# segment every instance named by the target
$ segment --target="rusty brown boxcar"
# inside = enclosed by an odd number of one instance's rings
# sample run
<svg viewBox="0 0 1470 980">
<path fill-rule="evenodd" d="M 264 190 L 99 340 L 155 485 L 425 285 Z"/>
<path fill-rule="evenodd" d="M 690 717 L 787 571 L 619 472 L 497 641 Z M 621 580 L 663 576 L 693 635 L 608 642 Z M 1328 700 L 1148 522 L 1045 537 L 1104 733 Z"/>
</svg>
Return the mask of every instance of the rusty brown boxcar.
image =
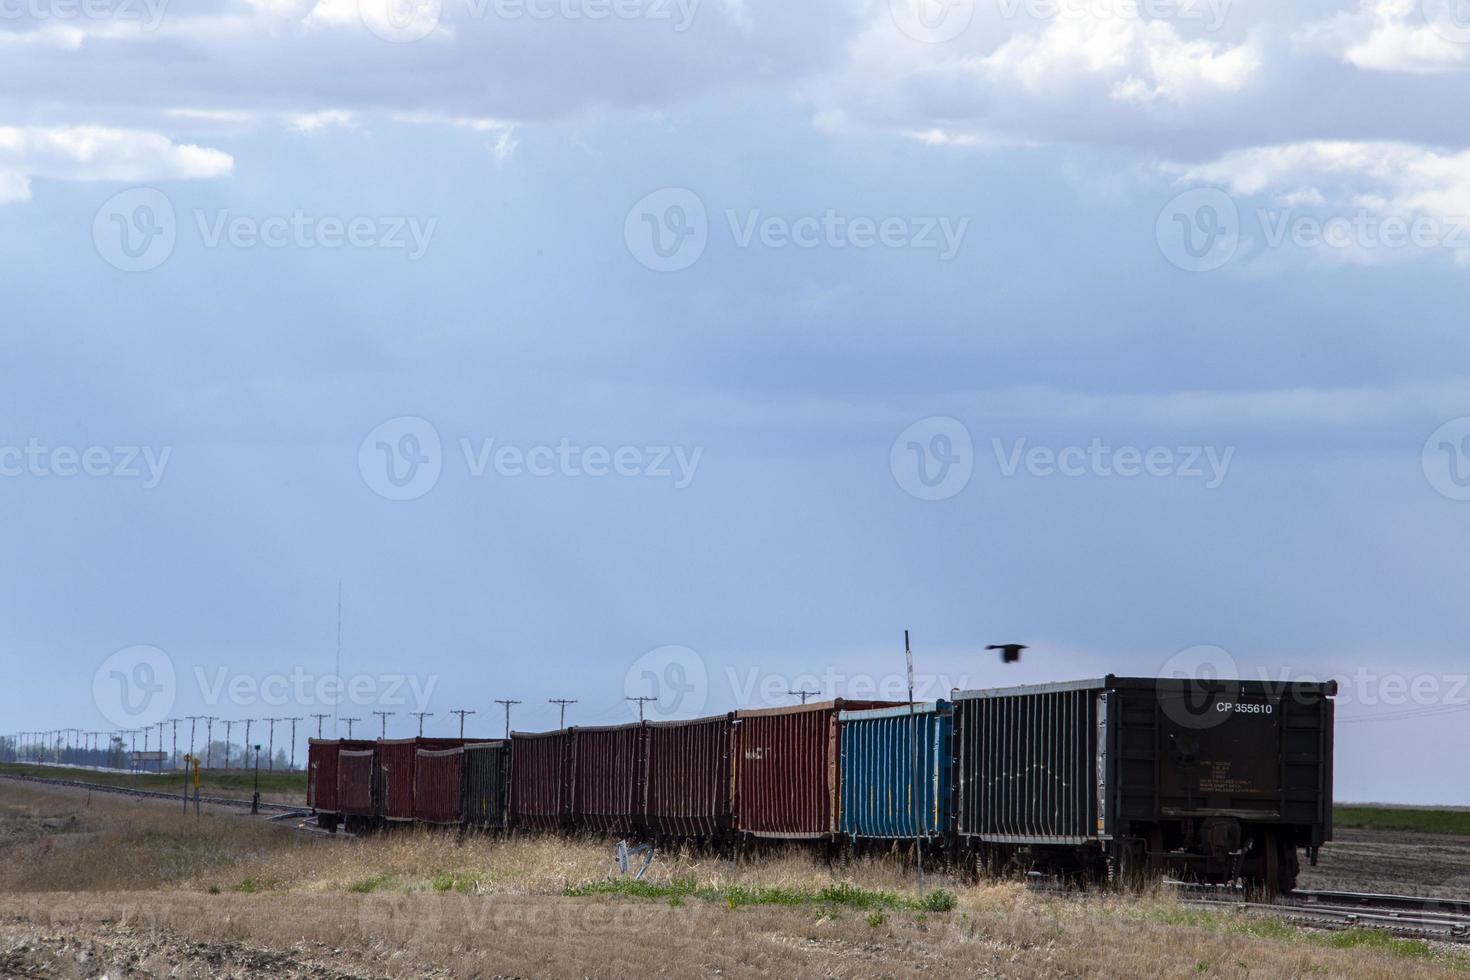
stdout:
<svg viewBox="0 0 1470 980">
<path fill-rule="evenodd" d="M 509 741 L 468 742 L 463 748 L 463 821 L 467 826 L 494 829 L 505 828 L 509 817 L 510 766 L 511 751 Z"/>
<path fill-rule="evenodd" d="M 307 806 L 321 814 L 334 814 L 338 812 L 338 754 L 340 747 L 340 739 L 308 739 Z"/>
<path fill-rule="evenodd" d="M 734 752 L 736 829 L 757 837 L 814 838 L 837 833 L 840 756 L 837 711 L 894 706 L 894 702 L 848 701 L 838 700 L 787 707 L 737 711 Z"/>
<path fill-rule="evenodd" d="M 462 812 L 462 778 L 464 755 L 462 747 L 444 749 L 417 749 L 415 763 L 415 783 L 413 809 L 415 819 L 420 822 L 435 824 L 459 824 Z"/>
<path fill-rule="evenodd" d="M 734 713 L 684 721 L 654 722 L 648 724 L 647 755 L 646 823 L 650 832 L 663 835 L 701 837 L 715 837 L 729 830 L 731 823 L 731 743 Z"/>
<path fill-rule="evenodd" d="M 544 733 L 511 732 L 511 795 L 512 823 L 516 828 L 555 831 L 566 830 L 570 822 L 575 760 L 574 743 L 571 730 L 563 729 Z"/>
<path fill-rule="evenodd" d="M 460 747 L 464 741 L 458 739 L 410 738 L 378 741 L 375 769 L 382 816 L 389 821 L 411 821 L 415 819 L 414 796 L 416 786 L 415 765 L 419 749 L 438 750 Z"/>
<path fill-rule="evenodd" d="M 619 726 L 572 728 L 574 769 L 571 819 L 575 829 L 606 833 L 631 833 L 643 826 L 645 807 L 647 726 L 643 722 Z"/>
<path fill-rule="evenodd" d="M 355 824 L 367 819 L 377 818 L 378 812 L 378 803 L 374 782 L 376 748 L 374 742 L 367 740 L 344 740 L 339 742 L 338 763 L 338 785 L 337 798 L 339 810 L 343 815 L 354 818 L 351 822 Z"/>
</svg>

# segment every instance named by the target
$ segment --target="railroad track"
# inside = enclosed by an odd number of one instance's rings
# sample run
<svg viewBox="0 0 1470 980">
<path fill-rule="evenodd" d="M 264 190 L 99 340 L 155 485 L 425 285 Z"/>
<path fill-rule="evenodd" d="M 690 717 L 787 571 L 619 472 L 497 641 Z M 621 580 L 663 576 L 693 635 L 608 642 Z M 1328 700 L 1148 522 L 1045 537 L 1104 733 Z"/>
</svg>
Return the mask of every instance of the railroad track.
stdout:
<svg viewBox="0 0 1470 980">
<path fill-rule="evenodd" d="M 0 773 L 0 778 L 51 785 L 71 787 L 138 798 L 167 800 L 175 804 L 183 803 L 181 794 L 111 785 L 83 780 L 48 778 L 15 773 Z M 309 808 L 295 805 L 260 802 L 259 810 L 284 815 L 307 815 L 311 812 Z M 206 804 L 239 808 L 250 808 L 253 802 L 247 799 L 201 796 L 199 802 Z"/>
</svg>

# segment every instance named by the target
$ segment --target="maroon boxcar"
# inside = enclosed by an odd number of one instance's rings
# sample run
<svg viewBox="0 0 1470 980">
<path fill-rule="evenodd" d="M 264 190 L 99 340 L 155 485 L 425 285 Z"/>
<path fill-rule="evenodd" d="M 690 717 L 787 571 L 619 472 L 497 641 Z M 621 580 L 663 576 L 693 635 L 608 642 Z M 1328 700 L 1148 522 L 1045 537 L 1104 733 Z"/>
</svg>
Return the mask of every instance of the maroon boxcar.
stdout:
<svg viewBox="0 0 1470 980">
<path fill-rule="evenodd" d="M 664 835 L 713 837 L 727 831 L 731 824 L 731 748 L 733 713 L 685 721 L 654 722 L 648 724 L 647 755 L 646 825 L 651 832 Z"/>
<path fill-rule="evenodd" d="M 837 711 L 894 706 L 894 702 L 848 701 L 838 700 L 788 707 L 737 711 L 734 752 L 736 829 L 755 836 L 786 838 L 815 838 L 837 833 L 840 766 L 840 746 Z"/>
<path fill-rule="evenodd" d="M 390 821 L 400 822 L 415 820 L 415 805 L 414 801 L 416 785 L 415 764 L 419 749 L 438 750 L 461 747 L 464 739 L 410 738 L 378 741 L 375 767 L 383 817 Z"/>
<path fill-rule="evenodd" d="M 543 733 L 511 732 L 511 790 L 512 823 L 515 828 L 558 831 L 567 829 L 570 819 L 575 759 L 573 737 L 569 729 Z"/>
<path fill-rule="evenodd" d="M 421 748 L 417 750 L 415 764 L 414 817 L 420 822 L 436 824 L 459 824 L 462 812 L 462 778 L 464 755 L 462 747 L 434 750 Z"/>
<path fill-rule="evenodd" d="M 571 819 L 574 829 L 605 833 L 631 833 L 643 827 L 645 808 L 647 726 L 642 722 L 619 726 L 597 727 L 577 727 L 572 729 L 574 769 Z"/>
<path fill-rule="evenodd" d="M 344 740 L 339 742 L 338 763 L 338 782 L 337 799 L 339 811 L 343 814 L 357 818 L 374 818 L 378 816 L 379 802 L 374 786 L 376 748 L 375 743 L 369 740 Z"/>
<path fill-rule="evenodd" d="M 308 739 L 307 806 L 320 813 L 332 814 L 338 812 L 338 755 L 340 739 Z"/>
</svg>

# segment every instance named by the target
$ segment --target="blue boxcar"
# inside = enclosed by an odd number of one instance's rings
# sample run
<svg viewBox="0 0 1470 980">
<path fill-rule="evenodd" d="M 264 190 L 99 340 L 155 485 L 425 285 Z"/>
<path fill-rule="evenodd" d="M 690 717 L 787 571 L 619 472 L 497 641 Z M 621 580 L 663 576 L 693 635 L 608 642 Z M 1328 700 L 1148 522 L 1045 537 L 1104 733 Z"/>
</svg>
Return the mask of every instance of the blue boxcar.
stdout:
<svg viewBox="0 0 1470 980">
<path fill-rule="evenodd" d="M 953 705 L 945 700 L 904 707 L 840 712 L 839 719 L 841 731 L 840 831 L 854 838 L 908 838 L 943 835 L 949 831 L 951 814 L 950 785 Z"/>
</svg>

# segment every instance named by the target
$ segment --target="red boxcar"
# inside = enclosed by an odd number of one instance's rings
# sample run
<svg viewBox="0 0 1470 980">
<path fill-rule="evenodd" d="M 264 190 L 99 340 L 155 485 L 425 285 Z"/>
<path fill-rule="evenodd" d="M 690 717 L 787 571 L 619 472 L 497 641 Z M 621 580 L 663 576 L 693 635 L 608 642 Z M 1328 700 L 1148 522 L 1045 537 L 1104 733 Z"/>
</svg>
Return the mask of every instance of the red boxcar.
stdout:
<svg viewBox="0 0 1470 980">
<path fill-rule="evenodd" d="M 737 711 L 735 738 L 735 808 L 737 829 L 759 837 L 812 838 L 837 833 L 840 746 L 837 711 L 894 706 L 894 702 L 859 702 L 838 700 L 790 707 Z"/>
<path fill-rule="evenodd" d="M 728 830 L 731 824 L 731 748 L 733 713 L 686 721 L 655 722 L 648 725 L 647 756 L 646 825 L 653 833 L 683 836 L 714 836 Z"/>
<path fill-rule="evenodd" d="M 415 764 L 414 818 L 420 822 L 438 824 L 459 824 L 462 811 L 462 776 L 464 760 L 463 748 L 433 750 L 421 748 L 417 750 Z"/>
<path fill-rule="evenodd" d="M 338 763 L 338 784 L 337 799 L 339 812 L 356 817 L 372 818 L 378 816 L 379 804 L 374 784 L 376 747 L 374 742 L 367 740 L 344 740 L 339 742 Z"/>
<path fill-rule="evenodd" d="M 546 733 L 511 733 L 511 798 L 513 826 L 526 829 L 551 830 L 565 830 L 570 820 L 574 765 L 574 741 L 570 730 L 565 729 Z"/>
<path fill-rule="evenodd" d="M 415 817 L 415 805 L 414 801 L 416 785 L 415 766 L 417 754 L 420 749 L 439 750 L 463 746 L 463 739 L 408 738 L 410 739 L 378 740 L 375 764 L 382 814 L 389 821 L 412 821 Z"/>
<path fill-rule="evenodd" d="M 308 739 L 308 762 L 307 805 L 320 813 L 338 813 L 338 753 L 341 741 L 334 739 Z"/>
<path fill-rule="evenodd" d="M 645 803 L 647 727 L 643 722 L 621 726 L 599 727 L 577 727 L 572 730 L 574 768 L 571 822 L 576 829 L 607 833 L 632 833 L 644 824 Z"/>
</svg>

